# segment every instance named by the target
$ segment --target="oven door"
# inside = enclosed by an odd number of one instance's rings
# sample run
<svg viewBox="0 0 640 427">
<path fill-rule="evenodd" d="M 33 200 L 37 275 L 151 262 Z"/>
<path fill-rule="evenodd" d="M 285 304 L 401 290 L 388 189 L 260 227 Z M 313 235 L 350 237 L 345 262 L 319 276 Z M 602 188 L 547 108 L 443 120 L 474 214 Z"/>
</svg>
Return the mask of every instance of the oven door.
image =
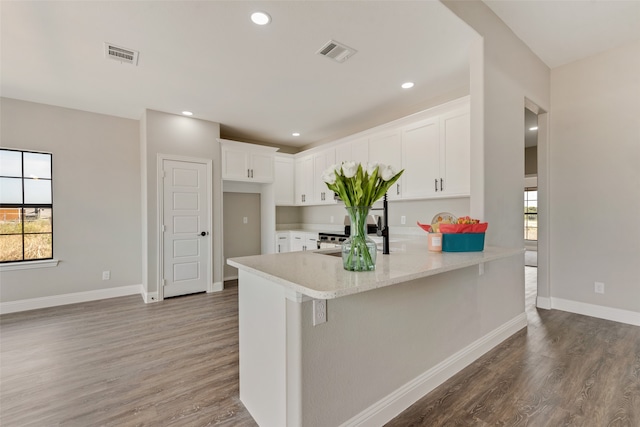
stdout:
<svg viewBox="0 0 640 427">
<path fill-rule="evenodd" d="M 328 242 L 318 241 L 318 249 L 341 248 L 340 247 L 342 246 L 339 244 L 337 244 L 333 242 Z"/>
</svg>

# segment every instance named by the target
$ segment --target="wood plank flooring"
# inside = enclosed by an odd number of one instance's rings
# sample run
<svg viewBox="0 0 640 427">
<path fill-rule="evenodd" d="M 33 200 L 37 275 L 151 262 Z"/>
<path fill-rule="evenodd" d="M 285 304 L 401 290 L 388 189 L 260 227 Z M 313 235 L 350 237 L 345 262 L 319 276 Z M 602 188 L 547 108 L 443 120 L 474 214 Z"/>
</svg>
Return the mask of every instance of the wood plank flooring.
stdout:
<svg viewBox="0 0 640 427">
<path fill-rule="evenodd" d="M 3 427 L 44 426 L 255 426 L 255 423 L 238 398 L 238 343 L 237 286 L 230 286 L 222 292 L 179 297 L 152 304 L 144 304 L 138 295 L 0 316 L 0 423 Z"/>
<path fill-rule="evenodd" d="M 526 303 L 529 326 L 510 338 L 421 399 L 390 422 L 386 426 L 525 426 L 640 427 L 640 327 L 628 325 L 554 310 L 536 310 L 535 305 L 535 267 L 526 267 L 525 276 L 527 280 Z"/>
<path fill-rule="evenodd" d="M 4 427 L 43 426 L 229 426 L 248 427 L 256 425 L 238 397 L 237 287 L 230 281 L 223 292 L 181 297 L 147 305 L 137 296 L 125 297 L 0 316 L 0 425 Z M 390 422 L 388 426 L 613 426 L 640 427 L 640 327 L 636 327 L 557 311 L 535 310 L 535 293 L 529 285 L 526 293 L 529 327 L 512 337 L 429 394 Z M 535 278 L 528 269 L 527 282 Z"/>
</svg>

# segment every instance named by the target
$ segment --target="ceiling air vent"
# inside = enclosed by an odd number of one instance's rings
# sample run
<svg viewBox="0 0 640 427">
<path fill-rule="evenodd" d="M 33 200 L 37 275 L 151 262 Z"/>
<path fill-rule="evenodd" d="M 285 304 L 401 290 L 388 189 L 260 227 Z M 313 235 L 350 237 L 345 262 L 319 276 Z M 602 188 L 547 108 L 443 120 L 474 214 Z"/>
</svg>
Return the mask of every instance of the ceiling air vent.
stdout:
<svg viewBox="0 0 640 427">
<path fill-rule="evenodd" d="M 113 59 L 122 63 L 127 63 L 137 65 L 139 52 L 129 49 L 114 45 L 109 43 L 105 43 L 105 57 Z"/>
<path fill-rule="evenodd" d="M 328 41 L 317 53 L 333 60 L 337 62 L 341 63 L 345 61 L 357 52 L 356 50 L 333 40 Z"/>
</svg>

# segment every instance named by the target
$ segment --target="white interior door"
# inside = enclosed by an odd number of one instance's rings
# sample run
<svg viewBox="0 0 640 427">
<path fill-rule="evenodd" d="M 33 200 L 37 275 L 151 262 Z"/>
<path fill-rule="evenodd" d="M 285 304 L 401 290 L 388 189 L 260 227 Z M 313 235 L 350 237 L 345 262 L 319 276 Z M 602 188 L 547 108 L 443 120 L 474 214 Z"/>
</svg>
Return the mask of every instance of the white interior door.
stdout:
<svg viewBox="0 0 640 427">
<path fill-rule="evenodd" d="M 209 213 L 210 205 L 209 200 L 207 164 L 194 162 L 169 160 L 163 159 L 163 184 L 163 298 L 207 291 L 207 286 L 211 260 L 210 252 Z"/>
</svg>

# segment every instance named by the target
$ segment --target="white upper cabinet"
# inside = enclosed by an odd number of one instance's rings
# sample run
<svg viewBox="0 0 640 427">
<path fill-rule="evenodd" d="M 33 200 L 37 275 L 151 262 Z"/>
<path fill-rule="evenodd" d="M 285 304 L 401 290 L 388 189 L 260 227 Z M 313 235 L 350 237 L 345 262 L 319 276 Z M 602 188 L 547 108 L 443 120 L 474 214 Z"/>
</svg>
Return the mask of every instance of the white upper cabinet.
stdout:
<svg viewBox="0 0 640 427">
<path fill-rule="evenodd" d="M 369 138 L 361 138 L 353 141 L 349 141 L 335 146 L 335 163 L 340 164 L 346 161 L 353 161 L 365 164 L 369 161 Z"/>
<path fill-rule="evenodd" d="M 332 147 L 318 151 L 296 158 L 295 163 L 295 205 L 308 205 L 335 204 L 333 192 L 330 191 L 322 179 L 322 173 L 329 167 L 335 164 L 335 149 Z"/>
<path fill-rule="evenodd" d="M 314 188 L 313 173 L 314 160 L 312 155 L 308 155 L 295 159 L 295 205 L 309 205 L 313 204 L 313 192 Z"/>
<path fill-rule="evenodd" d="M 332 147 L 313 154 L 313 161 L 314 165 L 313 170 L 313 183 L 314 189 L 312 202 L 315 204 L 334 204 L 336 203 L 333 192 L 328 188 L 326 184 L 322 179 L 322 175 L 325 170 L 336 163 L 335 154 L 335 148 Z"/>
<path fill-rule="evenodd" d="M 437 117 L 406 127 L 402 131 L 402 167 L 405 171 L 402 176 L 402 197 L 412 199 L 433 197 L 437 191 L 436 183 L 439 186 L 440 166 L 440 136 L 439 121 Z"/>
<path fill-rule="evenodd" d="M 369 137 L 368 148 L 368 162 L 374 162 L 381 163 L 392 166 L 398 171 L 402 169 L 401 134 L 399 130 L 392 130 Z M 403 181 L 403 176 L 387 192 L 389 200 L 401 199 Z"/>
<path fill-rule="evenodd" d="M 295 201 L 294 184 L 295 177 L 294 168 L 294 159 L 292 155 L 284 154 L 276 154 L 274 159 L 275 163 L 274 187 L 275 197 L 275 204 L 278 206 L 287 206 L 294 205 Z"/>
<path fill-rule="evenodd" d="M 442 181 L 441 194 L 447 196 L 466 196 L 470 195 L 470 115 L 468 107 L 440 116 L 440 122 L 441 144 L 441 177 Z"/>
<path fill-rule="evenodd" d="M 269 147 L 226 140 L 220 140 L 222 148 L 222 180 L 264 183 L 270 183 L 274 181 L 274 156 L 277 148 Z"/>
<path fill-rule="evenodd" d="M 294 205 L 315 205 L 335 203 L 333 195 L 322 180 L 322 172 L 331 165 L 349 161 L 361 163 L 376 162 L 392 166 L 398 170 L 405 169 L 401 178 L 388 191 L 389 200 L 401 200 L 455 197 L 468 197 L 470 193 L 470 119 L 469 98 L 465 97 L 397 120 L 337 141 L 327 148 L 317 147 L 294 156 Z M 239 171 L 243 168 L 242 158 L 229 158 Z M 287 204 L 285 193 L 290 194 L 290 188 L 283 191 L 280 204 Z M 285 178 L 276 177 L 277 188 L 290 172 L 281 172 Z"/>
</svg>

